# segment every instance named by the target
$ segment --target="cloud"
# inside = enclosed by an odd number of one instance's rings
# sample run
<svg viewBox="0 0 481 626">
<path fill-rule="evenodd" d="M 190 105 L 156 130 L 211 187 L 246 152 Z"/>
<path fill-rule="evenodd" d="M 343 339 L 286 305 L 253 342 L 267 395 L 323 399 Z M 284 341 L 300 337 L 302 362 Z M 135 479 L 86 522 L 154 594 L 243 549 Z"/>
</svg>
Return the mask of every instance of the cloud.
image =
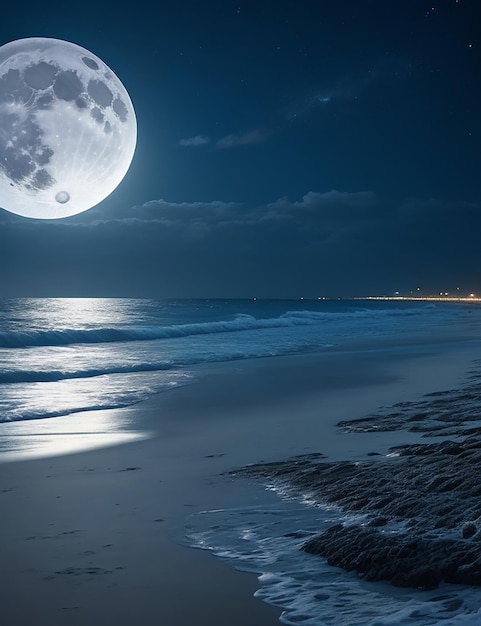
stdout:
<svg viewBox="0 0 481 626">
<path fill-rule="evenodd" d="M 251 131 L 238 135 L 230 134 L 223 137 L 217 141 L 216 146 L 217 149 L 226 149 L 245 145 L 258 144 L 262 143 L 267 140 L 270 133 L 265 129 L 258 128 Z"/>
<path fill-rule="evenodd" d="M 184 139 L 180 139 L 179 145 L 185 147 L 197 147 L 202 146 L 207 144 L 211 141 L 209 137 L 201 135 L 197 135 L 192 137 Z"/>
<path fill-rule="evenodd" d="M 292 121 L 305 115 L 315 109 L 321 109 L 343 100 L 357 99 L 373 84 L 391 79 L 398 80 L 408 75 L 410 68 L 409 62 L 398 56 L 394 55 L 373 63 L 369 67 L 365 67 L 354 73 L 350 72 L 332 81 L 328 84 L 306 94 L 300 99 L 291 104 L 285 112 L 285 116 L 288 121 Z"/>
<path fill-rule="evenodd" d="M 258 144 L 263 143 L 271 133 L 265 129 L 259 128 L 240 134 L 230 134 L 223 137 L 216 141 L 215 146 L 216 149 L 224 149 L 247 145 Z M 197 147 L 204 146 L 212 142 L 210 136 L 201 135 L 197 135 L 192 137 L 179 140 L 179 145 L 183 147 Z"/>
<path fill-rule="evenodd" d="M 157 222 L 169 227 L 180 226 L 186 234 L 195 226 L 202 224 L 205 229 L 221 229 L 227 225 L 248 226 L 255 225 L 261 228 L 267 228 L 272 224 L 285 224 L 288 229 L 297 224 L 301 229 L 307 225 L 311 228 L 316 224 L 321 224 L 324 229 L 342 230 L 352 227 L 360 221 L 372 219 L 383 210 L 378 198 L 372 192 L 343 192 L 332 190 L 328 192 L 308 192 L 299 200 L 291 200 L 284 196 L 271 203 L 249 206 L 243 203 L 221 201 L 203 202 L 170 202 L 163 199 L 154 200 L 129 208 L 122 209 L 116 208 L 96 208 L 68 219 L 72 225 L 94 225 L 101 222 Z"/>
<path fill-rule="evenodd" d="M 386 200 L 369 191 L 353 192 L 332 190 L 328 192 L 309 192 L 297 199 L 283 197 L 268 203 L 253 205 L 231 202 L 170 202 L 159 198 L 125 210 L 99 207 L 65 220 L 31 220 L 0 212 L 0 264 L 2 268 L 1 296 L 37 295 L 174 297 L 253 297 L 342 296 L 387 293 L 419 286 L 439 290 L 448 290 L 455 286 L 475 287 L 481 259 L 478 237 L 481 227 L 481 204 L 473 202 L 409 199 L 399 202 Z"/>
<path fill-rule="evenodd" d="M 397 55 L 393 55 L 386 58 L 376 61 L 353 72 L 351 71 L 329 81 L 325 84 L 293 97 L 290 104 L 275 112 L 276 123 L 269 127 L 259 127 L 243 133 L 235 134 L 227 134 L 216 141 L 205 135 L 198 135 L 180 140 L 179 145 L 183 147 L 198 147 L 213 143 L 216 149 L 229 149 L 241 146 L 261 144 L 293 122 L 318 109 L 323 110 L 331 107 L 342 101 L 354 100 L 358 98 L 373 85 L 391 80 L 398 81 L 409 74 L 411 67 L 407 60 Z"/>
</svg>

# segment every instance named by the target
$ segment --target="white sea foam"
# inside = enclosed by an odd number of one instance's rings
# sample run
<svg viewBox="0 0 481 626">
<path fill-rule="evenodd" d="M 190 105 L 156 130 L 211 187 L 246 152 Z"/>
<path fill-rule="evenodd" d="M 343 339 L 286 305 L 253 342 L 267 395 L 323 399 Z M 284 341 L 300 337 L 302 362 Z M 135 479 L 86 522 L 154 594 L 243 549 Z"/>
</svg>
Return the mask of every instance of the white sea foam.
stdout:
<svg viewBox="0 0 481 626">
<path fill-rule="evenodd" d="M 239 570 L 257 574 L 260 586 L 255 595 L 266 602 L 284 608 L 280 621 L 290 626 L 301 623 L 307 626 L 377 626 L 400 625 L 418 626 L 480 624 L 481 602 L 479 590 L 449 585 L 445 585 L 434 591 L 422 591 L 395 588 L 387 584 L 365 582 L 356 575 L 328 566 L 323 558 L 300 551 L 300 547 L 308 538 L 339 521 L 345 521 L 339 512 L 300 504 L 294 501 L 284 500 L 275 505 L 225 510 L 207 511 L 191 516 L 188 521 L 187 540 L 191 546 L 209 550 Z"/>
<path fill-rule="evenodd" d="M 55 417 L 88 411 L 92 411 L 125 407 L 149 398 L 152 394 L 168 390 L 174 387 L 188 383 L 192 378 L 185 372 L 140 372 L 128 374 L 116 374 L 84 379 L 69 379 L 44 383 L 36 383 L 3 385 L 0 397 L 0 422 L 7 422 Z"/>
</svg>

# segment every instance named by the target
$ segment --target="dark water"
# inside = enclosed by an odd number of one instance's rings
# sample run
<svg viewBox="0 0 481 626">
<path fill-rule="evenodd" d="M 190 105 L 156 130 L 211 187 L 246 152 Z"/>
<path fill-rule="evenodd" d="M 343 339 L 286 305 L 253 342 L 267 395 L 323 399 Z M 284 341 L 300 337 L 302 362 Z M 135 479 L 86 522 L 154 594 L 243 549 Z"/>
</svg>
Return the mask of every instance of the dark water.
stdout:
<svg viewBox="0 0 481 626">
<path fill-rule="evenodd" d="M 221 300 L 165 301 L 128 299 L 15 299 L 0 301 L 0 422 L 59 416 L 94 409 L 121 407 L 138 402 L 153 394 L 188 382 L 192 376 L 192 369 L 198 364 L 328 350 L 359 338 L 403 337 L 415 332 L 456 322 L 471 315 L 470 307 L 413 303 L 342 301 L 283 301 Z"/>
</svg>

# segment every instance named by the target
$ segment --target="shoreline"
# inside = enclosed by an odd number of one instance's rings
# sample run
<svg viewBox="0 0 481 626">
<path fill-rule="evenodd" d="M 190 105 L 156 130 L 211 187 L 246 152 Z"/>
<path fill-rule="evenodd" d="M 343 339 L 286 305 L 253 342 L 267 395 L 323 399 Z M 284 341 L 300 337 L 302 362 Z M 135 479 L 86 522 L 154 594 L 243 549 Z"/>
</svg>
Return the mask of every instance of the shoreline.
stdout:
<svg viewBox="0 0 481 626">
<path fill-rule="evenodd" d="M 297 550 L 320 558 L 318 568 L 328 565 L 356 575 L 359 581 L 382 583 L 412 591 L 407 601 L 418 601 L 419 609 L 412 617 L 438 613 L 444 619 L 457 617 L 477 620 L 481 614 L 481 605 L 475 595 L 481 586 L 481 508 L 479 504 L 481 489 L 476 471 L 481 462 L 481 419 L 479 412 L 481 393 L 481 364 L 477 358 L 475 368 L 460 388 L 431 392 L 416 400 L 398 402 L 362 419 L 341 421 L 338 426 L 345 434 L 360 433 L 365 437 L 381 431 L 388 433 L 392 440 L 411 432 L 418 436 L 415 443 L 392 443 L 387 452 L 370 451 L 365 458 L 331 461 L 323 453 L 309 453 L 282 460 L 252 464 L 235 471 L 233 475 L 255 480 L 281 495 L 285 502 L 309 503 L 310 512 L 295 532 L 280 534 L 273 529 L 274 537 L 291 537 L 298 542 Z M 442 587 L 442 593 L 421 596 L 421 592 L 435 591 Z M 295 604 L 291 595 L 287 606 L 293 611 Z M 327 600 L 332 595 L 323 587 L 323 598 Z M 299 569 L 292 569 L 291 575 L 296 581 Z M 316 523 L 309 521 L 317 509 Z M 304 601 L 309 604 L 309 594 L 306 590 Z M 320 609 L 312 607 L 314 616 Z"/>
<path fill-rule="evenodd" d="M 219 624 L 277 624 L 282 609 L 265 604 L 252 596 L 259 586 L 254 575 L 237 572 L 208 553 L 181 545 L 187 515 L 204 510 L 273 502 L 277 497 L 260 486 L 231 479 L 224 473 L 255 462 L 273 461 L 311 452 L 327 453 L 330 460 L 365 458 L 369 452 L 387 450 L 392 444 L 392 433 L 340 434 L 336 425 L 339 421 L 360 418 L 380 407 L 458 385 L 479 353 L 477 342 L 452 342 L 419 346 L 415 351 L 395 345 L 375 351 L 358 349 L 228 363 L 198 369 L 199 381 L 159 394 L 145 402 L 112 412 L 139 430 L 153 435 L 141 441 L 69 455 L 0 463 L 0 495 L 4 514 L 0 520 L 3 543 L 1 584 L 3 588 L 5 625 L 45 623 L 100 624 L 112 619 L 121 626 L 135 619 L 148 626 L 162 622 L 173 626 Z M 408 434 L 404 443 L 417 441 L 419 434 Z"/>
</svg>

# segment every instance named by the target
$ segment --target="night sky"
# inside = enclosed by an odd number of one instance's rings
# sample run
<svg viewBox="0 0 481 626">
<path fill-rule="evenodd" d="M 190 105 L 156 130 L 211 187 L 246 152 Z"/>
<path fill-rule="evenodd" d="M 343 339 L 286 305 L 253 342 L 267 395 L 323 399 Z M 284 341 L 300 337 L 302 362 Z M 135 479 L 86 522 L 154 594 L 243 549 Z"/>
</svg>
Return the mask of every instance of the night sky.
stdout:
<svg viewBox="0 0 481 626">
<path fill-rule="evenodd" d="M 88 0 L 82 3 L 11 3 L 2 9 L 0 45 L 21 37 L 43 36 L 69 40 L 92 51 L 110 66 L 128 89 L 138 118 L 138 145 L 130 171 L 114 193 L 90 211 L 64 220 L 31 220 L 0 210 L 0 296 L 277 297 L 355 296 L 447 290 L 481 291 L 481 0 L 344 0 L 170 1 L 125 3 Z"/>
</svg>

